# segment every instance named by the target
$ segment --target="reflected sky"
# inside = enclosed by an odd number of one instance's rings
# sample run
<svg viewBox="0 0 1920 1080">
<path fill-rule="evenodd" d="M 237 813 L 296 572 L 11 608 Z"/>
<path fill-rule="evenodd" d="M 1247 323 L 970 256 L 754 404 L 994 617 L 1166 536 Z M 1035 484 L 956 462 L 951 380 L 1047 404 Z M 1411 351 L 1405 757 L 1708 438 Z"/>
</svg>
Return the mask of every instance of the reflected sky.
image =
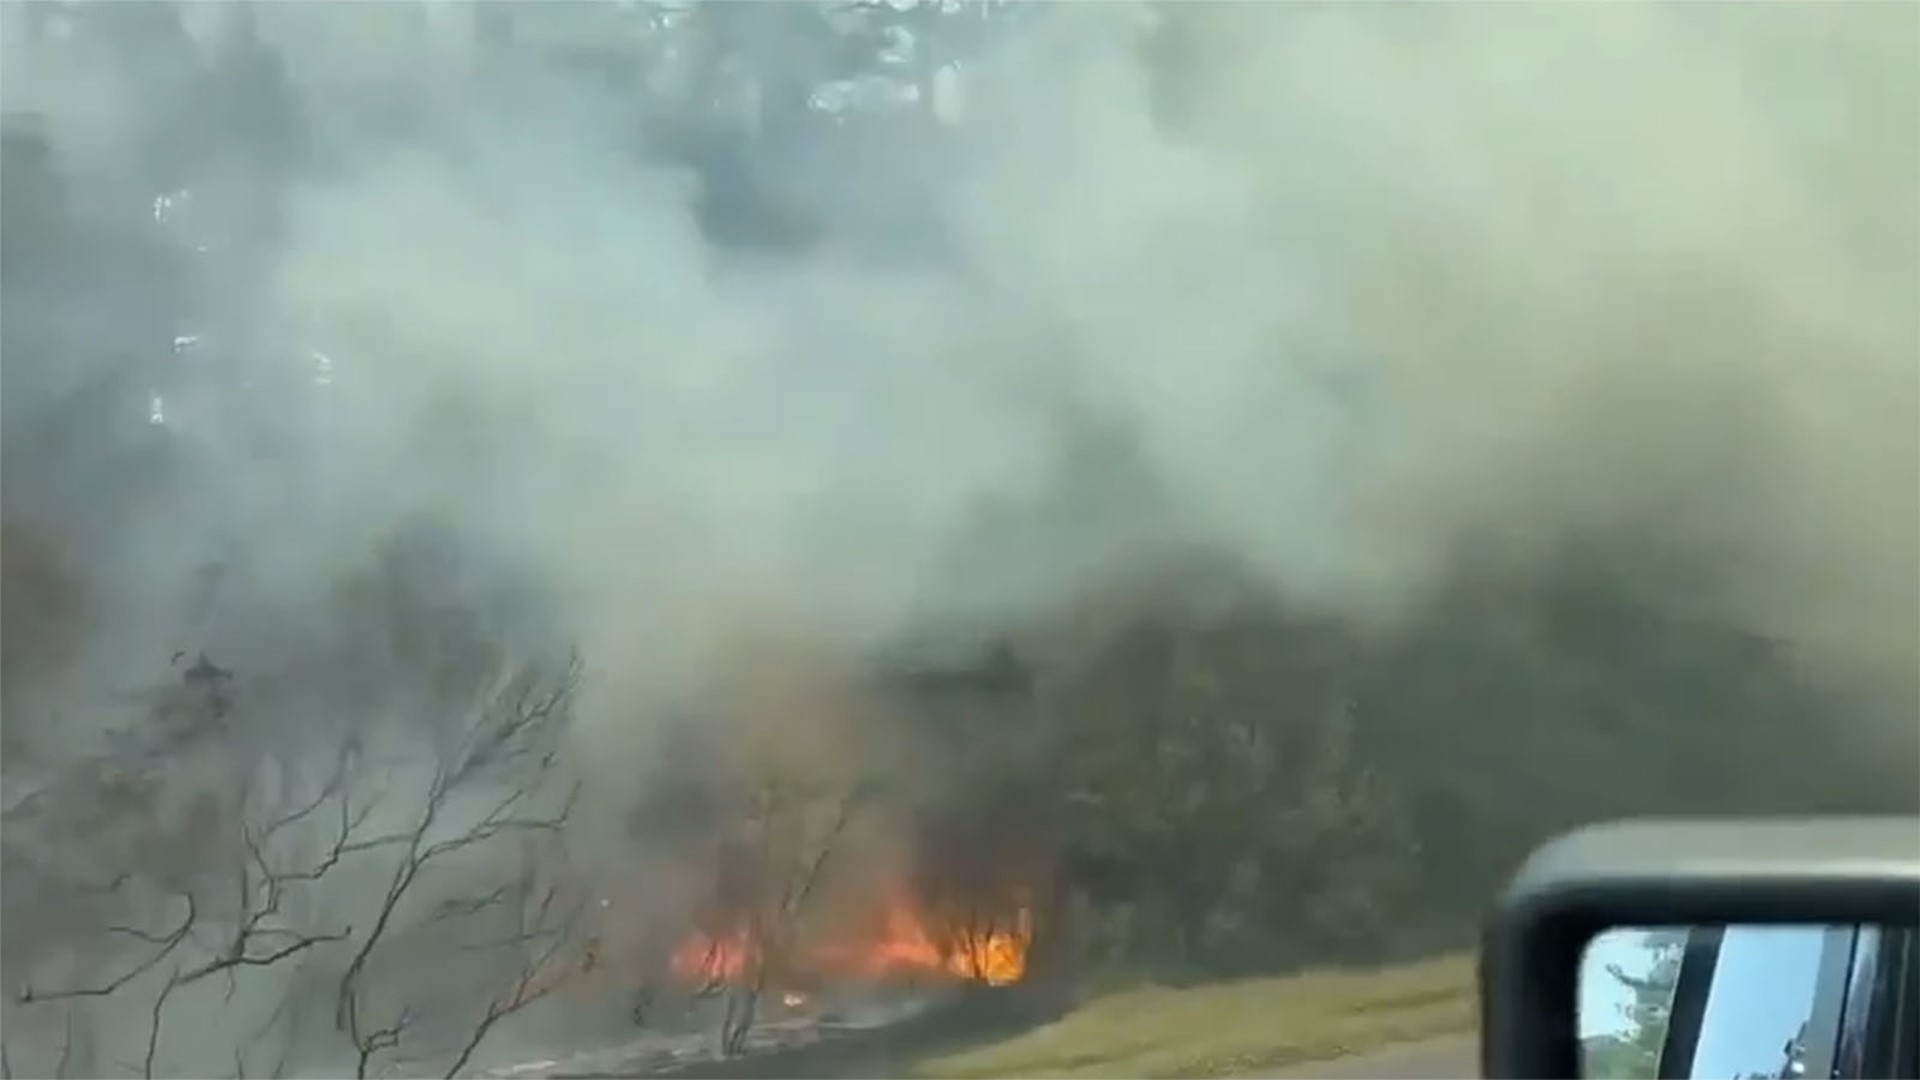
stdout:
<svg viewBox="0 0 1920 1080">
<path fill-rule="evenodd" d="M 1731 927 L 1723 941 L 1692 1071 L 1696 1077 L 1721 1077 L 1777 1075 L 1785 1060 L 1785 1045 L 1797 1035 L 1811 1015 L 1826 928 L 1817 926 L 1789 927 Z"/>
</svg>

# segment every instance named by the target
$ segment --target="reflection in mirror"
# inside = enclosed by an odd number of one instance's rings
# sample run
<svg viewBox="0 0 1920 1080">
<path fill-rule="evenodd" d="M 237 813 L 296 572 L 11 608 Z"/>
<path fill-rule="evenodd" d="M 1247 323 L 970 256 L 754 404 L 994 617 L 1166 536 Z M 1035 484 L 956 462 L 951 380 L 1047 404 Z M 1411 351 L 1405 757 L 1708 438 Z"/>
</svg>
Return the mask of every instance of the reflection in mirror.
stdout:
<svg viewBox="0 0 1920 1080">
<path fill-rule="evenodd" d="M 1578 1035 L 1582 1049 L 1582 1076 L 1610 1080 L 1656 1080 L 1687 935 L 1681 928 L 1618 928 L 1599 935 L 1588 946 L 1582 958 L 1577 994 Z"/>
<path fill-rule="evenodd" d="M 1831 1076 L 1835 1060 L 1835 1043 L 1860 929 L 1852 926 L 1737 926 L 1702 928 L 1616 928 L 1593 939 L 1584 954 L 1579 975 L 1577 1017 L 1584 1077 L 1594 1080 L 1655 1080 L 1662 1077 L 1800 1079 Z"/>
</svg>

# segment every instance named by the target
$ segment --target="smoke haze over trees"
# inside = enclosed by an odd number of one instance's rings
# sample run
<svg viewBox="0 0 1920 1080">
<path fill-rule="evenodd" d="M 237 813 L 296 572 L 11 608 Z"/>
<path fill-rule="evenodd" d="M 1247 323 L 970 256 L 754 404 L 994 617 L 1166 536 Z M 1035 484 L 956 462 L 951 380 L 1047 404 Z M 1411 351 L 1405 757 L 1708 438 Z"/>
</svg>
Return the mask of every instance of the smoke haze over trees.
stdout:
<svg viewBox="0 0 1920 1080">
<path fill-rule="evenodd" d="M 748 847 L 738 908 L 798 924 L 898 877 L 932 898 L 1036 895 L 1033 970 L 1201 975 L 1403 955 L 1455 944 L 1522 849 L 1560 826 L 1624 812 L 1914 809 L 1920 720 L 1920 28 L 1905 5 L 756 4 L 151 3 L 0 7 L 0 299 L 6 1041 L 12 1067 L 32 1074 L 447 1071 L 620 1034 L 633 1001 Z M 791 827 L 796 855 L 772 874 L 771 835 Z"/>
</svg>

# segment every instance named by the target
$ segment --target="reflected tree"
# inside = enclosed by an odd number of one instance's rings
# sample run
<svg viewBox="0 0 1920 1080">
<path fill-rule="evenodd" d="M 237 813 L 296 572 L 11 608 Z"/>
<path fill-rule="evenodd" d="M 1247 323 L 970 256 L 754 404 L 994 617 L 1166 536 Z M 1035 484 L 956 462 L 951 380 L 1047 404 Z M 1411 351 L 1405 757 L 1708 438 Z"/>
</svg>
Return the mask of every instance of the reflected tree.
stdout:
<svg viewBox="0 0 1920 1080">
<path fill-rule="evenodd" d="M 1659 1075 L 1659 1063 L 1670 1020 L 1672 1003 L 1677 983 L 1686 936 L 1684 930 L 1655 930 L 1644 933 L 1642 946 L 1652 957 L 1644 974 L 1631 974 L 1621 964 L 1610 964 L 1606 972 L 1629 992 L 1630 1000 L 1621 1007 L 1624 1021 L 1621 1031 L 1588 1040 L 1584 1048 L 1585 1064 L 1583 1075 L 1599 1080 L 1649 1080 Z"/>
</svg>

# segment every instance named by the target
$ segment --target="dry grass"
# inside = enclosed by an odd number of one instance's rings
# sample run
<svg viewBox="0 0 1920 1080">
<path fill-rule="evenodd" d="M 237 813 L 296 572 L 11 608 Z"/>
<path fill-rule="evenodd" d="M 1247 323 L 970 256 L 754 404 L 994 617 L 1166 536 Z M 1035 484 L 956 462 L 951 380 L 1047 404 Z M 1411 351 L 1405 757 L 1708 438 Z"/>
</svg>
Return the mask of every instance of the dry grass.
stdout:
<svg viewBox="0 0 1920 1080">
<path fill-rule="evenodd" d="M 1364 971 L 1315 971 L 1282 978 L 1251 979 L 1183 989 L 1149 987 L 1119 992 L 1095 1000 L 1058 1021 L 1005 1042 L 923 1062 L 914 1072 L 920 1077 L 977 1080 L 1005 1077 L 1232 1077 L 1335 1058 L 1395 1044 L 1471 1030 L 1477 1019 L 1472 955 L 1453 954 L 1399 967 Z"/>
</svg>

